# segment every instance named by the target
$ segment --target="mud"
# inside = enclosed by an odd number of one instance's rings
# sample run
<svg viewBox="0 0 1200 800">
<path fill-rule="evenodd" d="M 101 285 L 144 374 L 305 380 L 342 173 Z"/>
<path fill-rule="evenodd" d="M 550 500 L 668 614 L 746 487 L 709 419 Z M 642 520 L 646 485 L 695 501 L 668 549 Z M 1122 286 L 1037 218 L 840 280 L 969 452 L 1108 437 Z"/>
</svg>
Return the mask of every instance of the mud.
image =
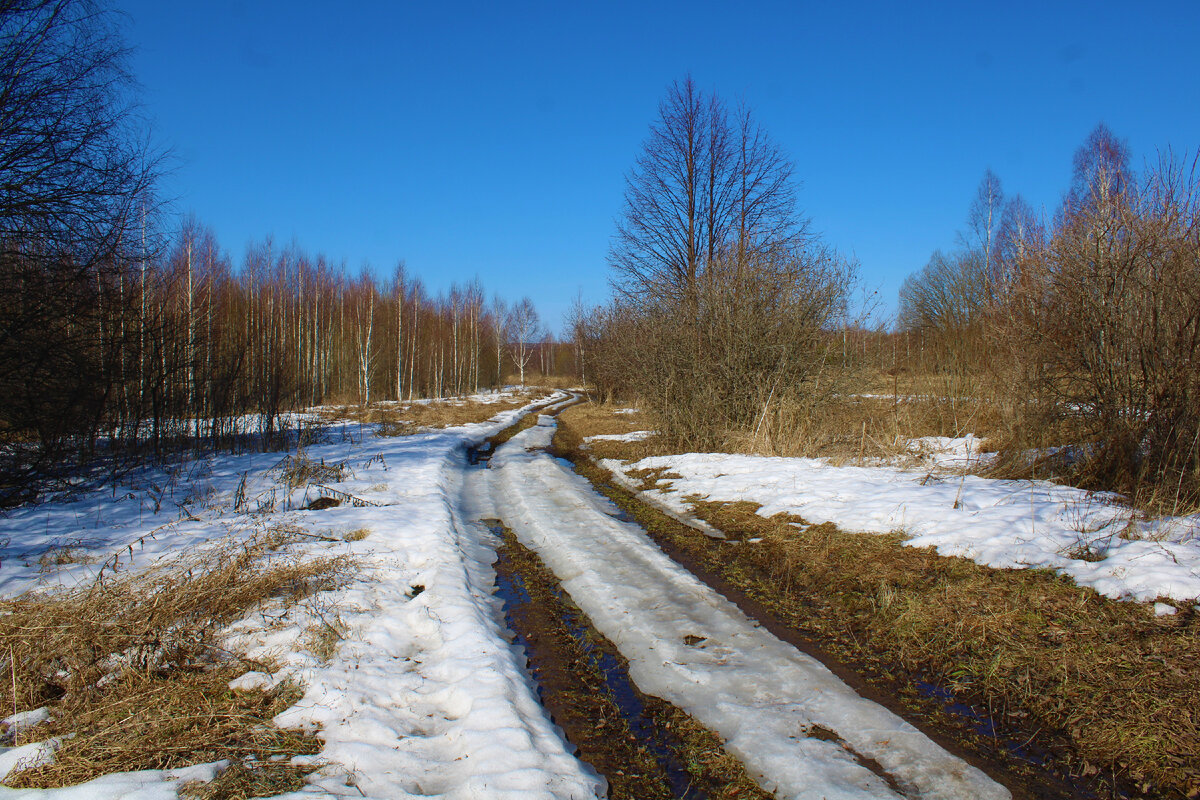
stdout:
<svg viewBox="0 0 1200 800">
<path fill-rule="evenodd" d="M 612 643 L 598 633 L 534 553 L 521 545 L 500 520 L 484 520 L 501 542 L 497 550 L 497 592 L 504 604 L 506 621 L 529 657 L 529 667 L 538 686 L 541 701 L 583 759 L 608 780 L 611 798 L 678 798 L 682 800 L 713 798 L 767 798 L 772 796 L 760 790 L 733 759 L 719 749 L 719 741 L 681 711 L 662 700 L 641 693 L 629 677 L 627 663 Z"/>
</svg>

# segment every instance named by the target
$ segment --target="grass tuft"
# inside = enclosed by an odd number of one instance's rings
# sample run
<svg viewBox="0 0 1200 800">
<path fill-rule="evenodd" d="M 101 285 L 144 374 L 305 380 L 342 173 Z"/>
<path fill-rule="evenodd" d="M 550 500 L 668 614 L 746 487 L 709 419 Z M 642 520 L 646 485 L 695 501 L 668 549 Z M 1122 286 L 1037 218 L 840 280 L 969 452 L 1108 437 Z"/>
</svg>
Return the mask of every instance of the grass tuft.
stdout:
<svg viewBox="0 0 1200 800">
<path fill-rule="evenodd" d="M 269 721 L 299 697 L 297 686 L 285 683 L 269 691 L 232 692 L 227 683 L 250 668 L 262 669 L 221 648 L 220 630 L 269 600 L 287 608 L 346 582 L 354 565 L 346 556 L 303 560 L 287 551 L 298 535 L 286 528 L 270 528 L 243 542 L 228 542 L 136 572 L 108 573 L 87 587 L 51 593 L 29 594 L 0 603 L 0 649 L 7 674 L 0 682 L 0 704 L 14 712 L 50 706 L 52 720 L 18 734 L 17 744 L 65 736 L 52 764 L 10 775 L 8 785 L 15 787 L 55 787 L 76 784 L 111 772 L 170 768 L 225 759 L 235 763 L 318 752 L 320 744 L 310 736 L 275 728 Z M 301 776 L 311 769 L 286 767 Z"/>
</svg>

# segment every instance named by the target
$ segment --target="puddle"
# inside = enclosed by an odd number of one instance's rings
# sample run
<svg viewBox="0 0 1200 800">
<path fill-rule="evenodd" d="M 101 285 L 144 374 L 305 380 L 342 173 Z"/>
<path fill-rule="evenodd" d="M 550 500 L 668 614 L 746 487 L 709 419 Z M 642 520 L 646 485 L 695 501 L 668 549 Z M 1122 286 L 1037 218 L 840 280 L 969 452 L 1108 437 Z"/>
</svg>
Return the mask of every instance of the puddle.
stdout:
<svg viewBox="0 0 1200 800">
<path fill-rule="evenodd" d="M 654 797 L 700 800 L 711 797 L 708 782 L 690 771 L 679 753 L 686 752 L 686 744 L 667 725 L 658 706 L 665 702 L 644 696 L 636 688 L 614 646 L 594 630 L 589 621 L 562 590 L 543 567 L 530 569 L 537 556 L 522 547 L 499 520 L 487 519 L 482 522 L 505 543 L 497 550 L 497 594 L 502 600 L 507 625 L 529 656 L 531 672 L 538 686 L 539 697 L 581 755 L 610 781 L 610 797 Z M 607 721 L 609 729 L 597 737 L 596 720 L 615 713 L 620 719 Z M 562 709 L 564 702 L 600 703 L 604 708 Z M 583 730 L 571 719 L 573 711 L 583 716 Z M 565 671 L 578 673 L 574 681 Z"/>
<path fill-rule="evenodd" d="M 468 449 L 467 454 L 468 463 L 473 466 L 477 466 L 481 464 L 487 467 L 494 452 L 491 441 L 489 440 Z"/>
<path fill-rule="evenodd" d="M 1001 737 L 994 721 L 990 716 L 975 707 L 959 702 L 953 692 L 941 686 L 917 680 L 915 685 L 919 692 L 924 696 L 940 702 L 945 711 L 966 723 L 967 727 L 979 734 L 990 738 L 1016 758 L 1026 763 L 1040 767 L 1047 767 L 1050 763 L 1049 756 L 1036 748 L 1030 747 L 1029 743 Z"/>
</svg>

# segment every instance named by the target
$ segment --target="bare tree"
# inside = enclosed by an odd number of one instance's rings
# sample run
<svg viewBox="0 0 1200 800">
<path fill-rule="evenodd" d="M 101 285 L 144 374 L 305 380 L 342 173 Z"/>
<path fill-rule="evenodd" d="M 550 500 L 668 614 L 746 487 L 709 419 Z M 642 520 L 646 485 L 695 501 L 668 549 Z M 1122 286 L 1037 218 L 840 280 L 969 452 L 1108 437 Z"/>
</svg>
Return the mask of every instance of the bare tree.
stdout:
<svg viewBox="0 0 1200 800">
<path fill-rule="evenodd" d="M 996 247 L 997 231 L 1001 221 L 1004 196 L 1000 180 L 989 167 L 985 172 L 977 189 L 975 198 L 971 202 L 968 215 L 968 233 L 963 238 L 968 249 L 977 251 L 981 256 L 981 265 L 985 280 L 992 281 L 998 274 Z"/>
<path fill-rule="evenodd" d="M 743 253 L 754 248 L 773 250 L 803 238 L 804 224 L 796 215 L 791 165 L 744 105 L 738 108 L 734 125 L 721 98 L 701 92 L 690 76 L 671 85 L 632 172 L 626 178 L 625 206 L 608 259 L 616 272 L 614 286 L 627 302 L 639 305 L 684 301 L 694 305 L 698 282 L 708 264 L 731 246 Z"/>
<path fill-rule="evenodd" d="M 1099 123 L 1076 152 L 1073 161 L 1073 180 L 1064 203 L 1065 215 L 1096 213 L 1105 214 L 1111 211 L 1115 202 L 1133 187 L 1134 182 L 1129 162 L 1130 156 L 1129 147 L 1125 141 L 1117 138 L 1105 123 Z"/>
<path fill-rule="evenodd" d="M 1018 194 L 1005 204 L 996 238 L 997 256 L 1002 290 L 1006 291 L 1019 278 L 1024 264 L 1045 246 L 1046 233 L 1044 225 L 1022 196 Z"/>
<path fill-rule="evenodd" d="M 505 328 L 509 354 L 519 371 L 521 385 L 525 385 L 525 368 L 532 358 L 537 347 L 540 331 L 540 318 L 531 300 L 524 296 L 507 315 Z"/>
<path fill-rule="evenodd" d="M 760 443 L 778 442 L 782 410 L 802 396 L 812 397 L 824 360 L 828 327 L 841 317 L 854 272 L 852 265 L 818 243 L 796 211 L 792 166 L 743 103 L 732 115 L 719 97 L 701 92 L 690 77 L 671 86 L 626 185 L 625 206 L 609 256 L 617 298 L 613 306 L 595 314 L 582 327 L 598 330 L 585 361 L 603 394 L 629 388 L 654 413 L 663 432 L 684 446 L 710 447 L 752 431 Z"/>
<path fill-rule="evenodd" d="M 360 403 L 364 408 L 370 406 L 371 379 L 376 356 L 373 344 L 373 339 L 376 285 L 365 268 L 354 291 L 354 331 L 355 353 L 358 370 Z"/>
<path fill-rule="evenodd" d="M 95 434 L 109 390 L 104 364 L 111 345 L 127 355 L 130 347 L 120 335 L 136 326 L 122 324 L 123 304 L 139 302 L 133 275 L 124 275 L 140 257 L 139 212 L 149 197 L 157 162 L 134 111 L 132 84 L 126 71 L 127 53 L 116 26 L 116 16 L 85 0 L 5 0 L 0 3 L 0 299 L 0 395 L 6 399 L 0 414 L 0 428 L 31 433 L 50 451 L 65 437 Z"/>
</svg>

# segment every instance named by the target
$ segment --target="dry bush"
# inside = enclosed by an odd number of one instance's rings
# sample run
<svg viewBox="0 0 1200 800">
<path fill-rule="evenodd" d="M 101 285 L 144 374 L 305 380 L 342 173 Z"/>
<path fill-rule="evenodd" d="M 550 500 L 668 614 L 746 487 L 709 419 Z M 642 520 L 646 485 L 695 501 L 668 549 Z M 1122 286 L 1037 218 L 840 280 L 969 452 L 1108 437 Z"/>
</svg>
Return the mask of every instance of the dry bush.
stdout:
<svg viewBox="0 0 1200 800">
<path fill-rule="evenodd" d="M 50 705 L 54 719 L 21 735 L 27 742 L 54 736 L 66 736 L 53 764 L 15 774 L 8 783 L 15 786 L 62 786 L 116 771 L 168 768 L 226 758 L 236 761 L 317 751 L 315 740 L 270 726 L 270 719 L 295 700 L 295 687 L 284 686 L 270 692 L 229 692 L 228 682 L 249 666 L 220 646 L 219 631 L 266 601 L 280 602 L 286 607 L 344 583 L 354 565 L 346 556 L 305 560 L 285 552 L 297 537 L 286 529 L 270 529 L 244 542 L 211 547 L 135 573 L 104 573 L 90 586 L 46 594 L 28 594 L 0 604 L 0 647 L 9 676 L 0 687 L 0 704 L 19 711 Z"/>
<path fill-rule="evenodd" d="M 1140 187 L 1116 191 L 1101 171 L 1092 195 L 1067 212 L 1045 248 L 1030 253 L 998 313 L 996 328 L 1005 347 L 1014 414 L 1012 458 L 1019 463 L 1018 449 L 1060 444 L 1081 444 L 1068 475 L 1083 485 L 1126 492 L 1138 505 L 1175 512 L 1200 504 L 1200 187 L 1196 173 L 1166 162 L 1147 176 Z M 1079 438 L 1053 441 L 1048 434 L 1066 431 Z"/>
<path fill-rule="evenodd" d="M 813 240 L 791 247 L 743 253 L 719 253 L 691 283 L 675 294 L 663 291 L 657 297 L 613 308 L 596 318 L 602 328 L 591 337 L 589 369 L 604 393 L 626 393 L 649 412 L 662 435 L 674 446 L 697 450 L 724 448 L 731 437 L 749 437 L 759 448 L 772 451 L 779 426 L 795 404 L 815 403 L 845 389 L 835 355 L 836 342 L 827 329 L 842 317 L 853 278 L 853 267 Z"/>
</svg>

